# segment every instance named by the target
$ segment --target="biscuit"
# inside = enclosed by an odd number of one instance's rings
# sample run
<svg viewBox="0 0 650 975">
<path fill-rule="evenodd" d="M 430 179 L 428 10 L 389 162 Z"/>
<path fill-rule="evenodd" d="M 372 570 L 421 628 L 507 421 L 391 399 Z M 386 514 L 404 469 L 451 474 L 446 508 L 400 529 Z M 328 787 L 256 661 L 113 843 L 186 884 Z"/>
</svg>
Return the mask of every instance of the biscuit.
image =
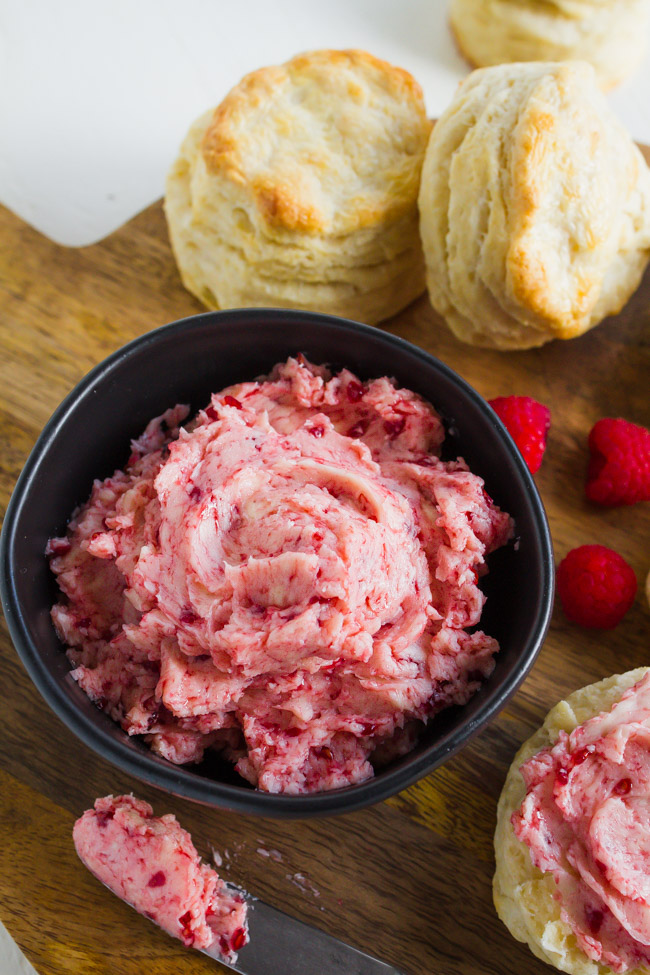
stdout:
<svg viewBox="0 0 650 975">
<path fill-rule="evenodd" d="M 557 61 L 578 59 L 588 61 L 595 68 L 601 87 L 609 89 L 619 83 L 635 69 L 644 56 L 650 7 L 648 0 L 507 0 L 450 0 L 450 24 L 461 53 L 472 66 L 481 67 L 520 61 Z"/>
<path fill-rule="evenodd" d="M 509 770 L 498 805 L 496 830 L 494 838 L 496 865 L 493 887 L 494 902 L 498 915 L 516 939 L 527 944 L 537 957 L 563 971 L 578 975 L 610 975 L 612 969 L 589 959 L 578 946 L 572 928 L 561 916 L 561 903 L 554 897 L 556 886 L 552 875 L 533 866 L 527 846 L 517 839 L 510 822 L 512 814 L 521 804 L 527 792 L 519 768 L 532 756 L 556 742 L 561 730 L 569 733 L 593 716 L 610 709 L 626 690 L 638 682 L 649 669 L 642 667 L 620 675 L 616 675 L 577 690 L 555 706 L 548 714 L 541 728 L 520 748 Z M 628 975 L 648 975 L 648 968 L 629 969 Z"/>
<path fill-rule="evenodd" d="M 272 306 L 315 310 L 374 323 L 396 313 L 425 291 L 424 266 L 418 230 L 417 197 L 421 167 L 430 130 L 420 87 L 408 73 L 362 51 L 325 51 L 302 54 L 281 66 L 263 68 L 245 77 L 213 112 L 206 113 L 191 128 L 167 179 L 165 207 L 173 251 L 185 286 L 209 307 Z"/>
<path fill-rule="evenodd" d="M 460 339 L 472 344 L 503 349 L 536 347 L 554 338 L 574 338 L 621 309 L 638 286 L 650 256 L 650 172 L 642 156 L 608 106 L 596 83 L 593 69 L 584 62 L 544 63 L 509 64 L 475 71 L 460 85 L 456 97 L 434 127 L 425 156 L 419 198 L 421 229 L 430 302 Z"/>
</svg>

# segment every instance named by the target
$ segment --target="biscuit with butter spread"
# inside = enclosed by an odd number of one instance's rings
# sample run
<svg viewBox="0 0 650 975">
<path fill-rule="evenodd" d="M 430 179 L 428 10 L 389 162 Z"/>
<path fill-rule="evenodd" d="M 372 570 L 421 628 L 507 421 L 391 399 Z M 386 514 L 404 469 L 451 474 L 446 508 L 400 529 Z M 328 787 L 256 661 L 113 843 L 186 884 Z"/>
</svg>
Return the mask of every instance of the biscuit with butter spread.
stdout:
<svg viewBox="0 0 650 975">
<path fill-rule="evenodd" d="M 498 805 L 495 839 L 496 869 L 492 892 L 497 913 L 516 939 L 526 943 L 538 958 L 571 975 L 611 975 L 612 971 L 641 975 L 650 973 L 650 949 L 647 938 L 650 922 L 647 862 L 643 854 L 646 832 L 647 783 L 650 755 L 647 744 L 650 715 L 650 668 L 642 667 L 581 688 L 553 707 L 539 730 L 520 748 L 509 770 Z M 637 850 L 637 857 L 628 855 L 633 847 Z"/>
</svg>

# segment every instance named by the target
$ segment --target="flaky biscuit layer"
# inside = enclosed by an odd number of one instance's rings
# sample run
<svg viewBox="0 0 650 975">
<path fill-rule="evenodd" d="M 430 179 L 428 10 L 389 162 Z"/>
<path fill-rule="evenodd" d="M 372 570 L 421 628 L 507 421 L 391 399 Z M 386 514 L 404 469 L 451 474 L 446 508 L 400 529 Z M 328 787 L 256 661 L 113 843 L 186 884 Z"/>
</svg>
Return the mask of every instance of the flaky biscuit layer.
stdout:
<svg viewBox="0 0 650 975">
<path fill-rule="evenodd" d="M 473 344 L 508 349 L 535 347 L 555 338 L 573 338 L 622 308 L 639 283 L 650 256 L 650 172 L 640 152 L 611 111 L 596 84 L 593 69 L 584 62 L 536 63 L 503 65 L 474 71 L 461 85 L 454 100 L 434 127 L 424 161 L 419 199 L 422 238 L 427 270 L 427 283 L 432 304 L 459 338 Z"/>
<path fill-rule="evenodd" d="M 185 286 L 210 307 L 265 305 L 319 310 L 375 322 L 394 314 L 424 291 L 424 269 L 418 230 L 417 196 L 421 167 L 430 129 L 420 88 L 409 74 L 361 51 L 319 51 L 301 55 L 283 66 L 260 69 L 243 79 L 214 112 L 207 113 L 192 126 L 168 177 L 165 206 L 172 244 Z"/>
</svg>

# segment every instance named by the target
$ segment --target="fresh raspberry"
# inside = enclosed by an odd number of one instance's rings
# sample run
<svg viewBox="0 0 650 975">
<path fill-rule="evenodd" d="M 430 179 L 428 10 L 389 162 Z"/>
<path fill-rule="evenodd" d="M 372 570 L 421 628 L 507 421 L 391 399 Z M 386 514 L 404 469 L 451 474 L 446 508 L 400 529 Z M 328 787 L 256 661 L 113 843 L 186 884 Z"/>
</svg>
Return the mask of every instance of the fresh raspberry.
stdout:
<svg viewBox="0 0 650 975">
<path fill-rule="evenodd" d="M 598 421 L 591 430 L 588 443 L 591 455 L 587 474 L 586 495 L 590 501 L 606 506 L 628 505 L 650 500 L 650 430 L 622 419 L 605 418 Z"/>
<path fill-rule="evenodd" d="M 522 454 L 529 469 L 533 474 L 539 470 L 545 450 L 551 416 L 550 411 L 546 406 L 526 396 L 506 396 L 490 400 L 489 404 L 500 418 L 508 430 Z"/>
<path fill-rule="evenodd" d="M 558 594 L 566 616 L 572 621 L 589 628 L 610 629 L 617 625 L 632 605 L 637 591 L 637 580 L 633 569 L 618 553 L 602 545 L 584 545 L 570 551 L 558 567 L 556 577 Z"/>
</svg>

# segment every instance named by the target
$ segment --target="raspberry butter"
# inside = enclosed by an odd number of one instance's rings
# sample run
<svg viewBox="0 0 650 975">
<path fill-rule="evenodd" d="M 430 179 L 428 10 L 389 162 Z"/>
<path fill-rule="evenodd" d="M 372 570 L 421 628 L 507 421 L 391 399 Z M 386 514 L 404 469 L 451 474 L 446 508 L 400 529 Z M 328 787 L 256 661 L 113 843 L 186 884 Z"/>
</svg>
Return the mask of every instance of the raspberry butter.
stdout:
<svg viewBox="0 0 650 975">
<path fill-rule="evenodd" d="M 171 814 L 158 818 L 146 802 L 127 795 L 97 799 L 93 809 L 87 810 L 74 826 L 73 837 L 78 855 L 91 872 L 119 896 L 186 945 L 201 949 L 217 947 L 227 963 L 234 963 L 236 952 L 248 942 L 246 902 L 241 894 L 229 891 L 213 869 L 202 863 L 189 835 Z"/>
<path fill-rule="evenodd" d="M 335 376 L 300 359 L 277 366 L 267 380 L 239 384 L 213 396 L 210 406 L 183 428 L 187 410 L 178 406 L 151 422 L 133 448 L 126 469 L 94 485 L 90 500 L 73 514 L 66 537 L 49 541 L 50 563 L 64 595 L 51 614 L 74 668 L 72 675 L 87 694 L 131 735 L 142 735 L 155 752 L 176 763 L 199 762 L 207 749 L 218 749 L 250 783 L 270 792 L 302 793 L 337 788 L 372 777 L 374 765 L 411 749 L 424 722 L 443 707 L 466 702 L 493 669 L 497 642 L 476 628 L 485 599 L 477 584 L 487 554 L 512 536 L 512 520 L 492 503 L 481 482 L 462 461 L 442 462 L 437 456 L 445 434 L 438 415 L 421 397 L 382 378 L 364 384 L 346 370 Z"/>
</svg>

